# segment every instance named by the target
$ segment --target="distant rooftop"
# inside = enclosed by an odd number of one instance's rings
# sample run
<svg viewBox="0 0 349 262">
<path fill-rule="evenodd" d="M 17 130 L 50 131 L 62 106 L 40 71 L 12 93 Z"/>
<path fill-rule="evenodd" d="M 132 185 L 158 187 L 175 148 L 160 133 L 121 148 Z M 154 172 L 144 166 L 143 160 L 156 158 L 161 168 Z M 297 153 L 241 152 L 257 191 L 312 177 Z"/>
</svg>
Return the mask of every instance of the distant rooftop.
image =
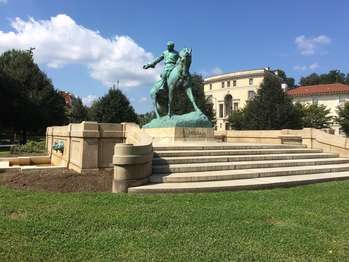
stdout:
<svg viewBox="0 0 349 262">
<path fill-rule="evenodd" d="M 302 86 L 292 89 L 287 92 L 288 94 L 289 95 L 294 97 L 301 96 L 321 95 L 332 94 L 341 94 L 345 93 L 349 94 L 349 85 L 344 84 L 340 83 L 336 83 L 332 84 L 325 84 L 306 86 Z"/>
</svg>

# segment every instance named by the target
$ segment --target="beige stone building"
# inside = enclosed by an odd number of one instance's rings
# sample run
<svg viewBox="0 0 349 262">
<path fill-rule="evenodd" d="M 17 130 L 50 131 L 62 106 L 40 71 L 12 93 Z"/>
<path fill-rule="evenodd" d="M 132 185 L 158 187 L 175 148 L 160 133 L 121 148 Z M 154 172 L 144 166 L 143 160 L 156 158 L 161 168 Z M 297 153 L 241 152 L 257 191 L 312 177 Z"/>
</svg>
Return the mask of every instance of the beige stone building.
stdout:
<svg viewBox="0 0 349 262">
<path fill-rule="evenodd" d="M 208 77 L 204 79 L 204 87 L 205 95 L 213 105 L 213 108 L 216 114 L 216 124 L 215 128 L 218 132 L 231 129 L 228 122 L 228 118 L 232 111 L 237 110 L 244 107 L 247 100 L 254 97 L 266 74 L 273 74 L 275 73 L 268 68 L 260 68 L 262 69 L 247 70 L 227 73 Z"/>
<path fill-rule="evenodd" d="M 298 102 L 302 104 L 323 104 L 329 109 L 332 116 L 337 116 L 337 107 L 340 106 L 349 101 L 349 85 L 338 83 L 333 84 L 327 84 L 307 86 L 302 86 L 292 89 L 288 91 L 288 95 L 292 97 L 294 103 Z M 335 131 L 336 134 L 340 133 L 338 124 L 334 123 L 332 127 Z"/>
</svg>

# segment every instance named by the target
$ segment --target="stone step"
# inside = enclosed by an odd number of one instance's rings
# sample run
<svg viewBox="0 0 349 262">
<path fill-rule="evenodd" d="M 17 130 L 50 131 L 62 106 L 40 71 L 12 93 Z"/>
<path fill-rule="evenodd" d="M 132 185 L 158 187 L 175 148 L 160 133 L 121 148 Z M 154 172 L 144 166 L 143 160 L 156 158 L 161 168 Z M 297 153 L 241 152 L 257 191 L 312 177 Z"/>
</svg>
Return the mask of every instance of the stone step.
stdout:
<svg viewBox="0 0 349 262">
<path fill-rule="evenodd" d="M 295 166 L 325 165 L 332 164 L 338 164 L 349 163 L 349 158 L 326 158 L 322 159 L 308 159 L 286 160 L 275 160 L 253 161 L 231 162 L 215 162 L 207 163 L 179 164 L 161 165 L 157 165 L 153 166 L 153 174 L 169 173 L 192 172 L 216 171 L 221 170 L 247 169 L 256 168 L 288 167 Z"/>
<path fill-rule="evenodd" d="M 178 150 L 172 151 L 173 150 L 162 151 L 158 151 L 154 152 L 154 156 L 159 157 L 175 157 L 196 156 L 194 157 L 201 156 L 213 156 L 236 155 L 257 155 L 264 154 L 262 155 L 269 154 L 287 154 L 310 153 L 319 153 L 324 152 L 320 149 L 295 148 L 275 149 L 271 149 L 246 149 L 242 150 L 240 149 L 206 150 Z"/>
<path fill-rule="evenodd" d="M 268 177 L 245 179 L 231 180 L 219 181 L 199 182 L 177 183 L 168 183 L 150 184 L 136 187 L 132 187 L 127 190 L 131 193 L 163 193 L 167 192 L 171 193 L 190 192 L 206 192 L 231 191 L 261 189 L 280 187 L 286 187 L 309 184 L 332 181 L 349 179 L 349 173 L 347 170 L 346 172 L 324 173 L 319 174 L 301 175 L 290 176 Z"/>
<path fill-rule="evenodd" d="M 174 164 L 197 163 L 223 162 L 249 161 L 274 160 L 280 160 L 303 159 L 328 158 L 333 158 L 338 157 L 338 154 L 332 153 L 307 153 L 303 154 L 278 154 L 256 155 L 246 155 L 224 156 L 202 156 L 192 157 L 194 156 L 188 157 L 155 157 L 153 160 L 153 166 L 158 165 Z"/>
<path fill-rule="evenodd" d="M 0 163 L 0 168 L 6 168 L 10 166 L 9 161 L 5 160 L 1 160 Z"/>
<path fill-rule="evenodd" d="M 283 176 L 298 175 L 302 175 L 320 173 L 341 172 L 345 171 L 349 171 L 349 163 L 347 164 L 321 165 L 315 166 L 306 166 L 284 167 L 271 168 L 253 169 L 227 170 L 217 171 L 195 172 L 181 173 L 163 174 L 153 175 L 149 178 L 151 183 L 180 183 L 191 182 L 214 181 L 257 178 L 260 177 Z"/>
<path fill-rule="evenodd" d="M 157 152 L 158 151 L 163 151 L 186 150 L 231 150 L 235 149 L 235 150 L 258 149 L 273 149 L 300 148 L 306 148 L 306 145 L 302 145 L 280 144 L 244 144 L 222 143 L 211 143 L 213 144 L 208 143 L 199 145 L 184 143 L 182 144 L 178 143 L 178 145 L 169 144 L 167 145 L 154 145 L 153 147 L 153 151 Z"/>
</svg>

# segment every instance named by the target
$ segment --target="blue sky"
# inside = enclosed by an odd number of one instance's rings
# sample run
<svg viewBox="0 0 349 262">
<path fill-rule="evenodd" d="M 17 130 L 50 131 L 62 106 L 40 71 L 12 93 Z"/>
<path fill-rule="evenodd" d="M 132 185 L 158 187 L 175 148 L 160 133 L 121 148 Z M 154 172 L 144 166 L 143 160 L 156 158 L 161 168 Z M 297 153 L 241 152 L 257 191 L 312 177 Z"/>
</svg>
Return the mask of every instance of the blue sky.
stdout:
<svg viewBox="0 0 349 262">
<path fill-rule="evenodd" d="M 126 93 L 138 113 L 152 110 L 148 92 L 160 69 L 144 72 L 140 65 L 159 55 L 164 49 L 168 40 L 175 41 L 177 49 L 184 47 L 193 47 L 193 61 L 191 71 L 208 75 L 216 73 L 269 66 L 274 69 L 279 68 L 285 70 L 288 75 L 297 78 L 315 72 L 322 73 L 335 68 L 349 73 L 349 1 L 343 0 L 314 0 L 224 1 L 135 1 L 129 0 L 125 1 L 31 0 L 0 0 L 0 52 L 12 48 L 21 48 L 36 47 L 35 59 L 52 80 L 56 88 L 69 91 L 89 101 L 106 93 L 110 85 L 119 79 L 121 89 Z"/>
</svg>

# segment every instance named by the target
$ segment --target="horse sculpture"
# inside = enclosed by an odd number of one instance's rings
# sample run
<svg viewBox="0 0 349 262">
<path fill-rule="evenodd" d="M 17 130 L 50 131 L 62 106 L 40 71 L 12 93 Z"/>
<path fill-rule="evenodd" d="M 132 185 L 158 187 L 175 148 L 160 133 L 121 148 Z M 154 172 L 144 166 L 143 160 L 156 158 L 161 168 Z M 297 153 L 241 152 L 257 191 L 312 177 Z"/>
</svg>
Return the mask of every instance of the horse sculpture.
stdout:
<svg viewBox="0 0 349 262">
<path fill-rule="evenodd" d="M 168 90 L 161 90 L 162 79 L 155 83 L 155 84 L 150 92 L 154 107 L 154 110 L 157 118 L 161 118 L 160 117 L 159 111 L 165 111 L 159 100 L 160 99 L 167 94 L 168 97 L 167 102 L 167 114 L 170 118 L 173 114 L 173 110 L 172 105 L 174 90 L 180 88 L 184 89 L 186 94 L 194 108 L 195 111 L 201 112 L 197 105 L 196 105 L 192 91 L 191 76 L 189 70 L 191 64 L 191 60 L 192 48 L 183 48 L 179 53 L 179 57 L 175 66 L 168 76 L 166 86 Z"/>
</svg>

